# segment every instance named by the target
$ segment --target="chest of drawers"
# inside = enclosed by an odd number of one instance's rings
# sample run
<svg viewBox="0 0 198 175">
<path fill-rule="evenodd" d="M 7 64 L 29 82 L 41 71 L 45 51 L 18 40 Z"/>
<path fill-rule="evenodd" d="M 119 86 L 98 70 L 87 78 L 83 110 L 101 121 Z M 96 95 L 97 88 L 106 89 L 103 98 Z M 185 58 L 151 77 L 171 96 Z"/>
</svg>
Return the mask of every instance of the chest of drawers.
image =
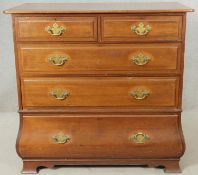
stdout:
<svg viewBox="0 0 198 175">
<path fill-rule="evenodd" d="M 20 127 L 16 146 L 18 155 L 23 159 L 23 173 L 36 173 L 39 166 L 52 167 L 56 165 L 147 165 L 151 167 L 164 167 L 166 172 L 180 172 L 179 161 L 185 150 L 185 146 L 181 126 L 181 110 L 185 36 L 186 12 L 193 10 L 176 3 L 130 4 L 88 4 L 26 4 L 4 11 L 12 14 L 14 36 L 20 119 Z"/>
</svg>

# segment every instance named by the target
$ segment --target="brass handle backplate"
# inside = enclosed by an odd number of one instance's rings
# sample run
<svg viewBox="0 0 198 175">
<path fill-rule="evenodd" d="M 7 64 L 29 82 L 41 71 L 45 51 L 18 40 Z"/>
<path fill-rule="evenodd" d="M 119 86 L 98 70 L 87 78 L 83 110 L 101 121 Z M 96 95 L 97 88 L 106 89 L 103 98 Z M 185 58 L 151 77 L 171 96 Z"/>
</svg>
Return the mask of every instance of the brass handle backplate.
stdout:
<svg viewBox="0 0 198 175">
<path fill-rule="evenodd" d="M 150 91 L 145 89 L 138 89 L 133 91 L 129 94 L 137 100 L 142 100 L 149 96 L 150 95 Z"/>
<path fill-rule="evenodd" d="M 51 96 L 55 97 L 55 99 L 59 100 L 63 100 L 67 98 L 70 94 L 67 90 L 55 89 L 56 90 L 52 90 L 50 93 Z"/>
<path fill-rule="evenodd" d="M 61 66 L 65 64 L 65 62 L 69 61 L 68 60 L 68 56 L 52 56 L 48 57 L 48 62 L 52 64 L 53 65 L 57 66 Z"/>
<path fill-rule="evenodd" d="M 59 36 L 63 34 L 66 30 L 63 26 L 60 26 L 56 23 L 55 23 L 51 26 L 47 26 L 45 29 L 45 31 L 54 36 Z"/>
<path fill-rule="evenodd" d="M 147 134 L 140 132 L 137 133 L 129 137 L 129 141 L 130 140 L 136 143 L 140 144 L 144 144 L 146 142 L 144 141 L 150 140 L 150 138 Z"/>
<path fill-rule="evenodd" d="M 145 26 L 145 24 L 141 22 L 141 24 L 140 22 L 137 26 L 133 25 L 135 26 L 131 26 L 131 31 L 135 33 L 140 36 L 142 36 L 146 35 L 150 32 L 152 31 L 152 27 L 148 25 Z"/>
<path fill-rule="evenodd" d="M 71 138 L 69 136 L 62 133 L 60 133 L 58 134 L 54 136 L 53 135 L 53 139 L 56 143 L 60 144 L 64 144 L 71 140 Z"/>
<path fill-rule="evenodd" d="M 142 66 L 148 64 L 151 59 L 151 58 L 147 56 L 142 53 L 140 53 L 137 55 L 132 57 L 132 59 L 133 63 L 139 66 Z"/>
</svg>

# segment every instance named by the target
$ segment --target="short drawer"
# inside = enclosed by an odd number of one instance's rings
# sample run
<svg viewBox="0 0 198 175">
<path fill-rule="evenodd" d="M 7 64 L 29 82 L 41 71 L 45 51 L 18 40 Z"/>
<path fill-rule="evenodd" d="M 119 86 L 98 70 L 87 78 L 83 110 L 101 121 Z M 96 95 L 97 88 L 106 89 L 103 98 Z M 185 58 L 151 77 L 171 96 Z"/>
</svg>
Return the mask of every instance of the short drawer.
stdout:
<svg viewBox="0 0 198 175">
<path fill-rule="evenodd" d="M 97 17 L 47 17 L 41 16 L 43 17 L 16 17 L 15 19 L 16 31 L 16 39 L 19 41 L 96 41 L 97 39 Z"/>
<path fill-rule="evenodd" d="M 181 40 L 182 24 L 182 17 L 180 16 L 145 16 L 139 15 L 141 16 L 106 16 L 102 17 L 102 40 L 105 41 L 124 41 L 122 42 L 129 41 L 164 41 Z"/>
<path fill-rule="evenodd" d="M 24 158 L 57 158 L 61 159 L 78 158 L 123 158 L 171 158 L 178 157 L 183 153 L 184 149 L 182 146 L 179 124 L 179 118 L 175 115 L 171 116 L 165 115 L 137 115 L 139 116 L 131 115 L 74 115 L 76 116 L 68 115 L 48 115 L 41 116 L 23 116 L 23 124 L 21 128 L 18 153 Z"/>
<path fill-rule="evenodd" d="M 108 77 L 110 78 L 102 77 L 74 77 L 60 78 L 56 77 L 54 78 L 24 78 L 22 81 L 22 102 L 24 108 L 33 107 L 53 107 L 84 106 L 107 106 L 140 107 L 144 108 L 148 107 L 176 107 L 178 102 L 177 103 L 178 94 L 177 94 L 179 82 L 178 83 L 178 78 L 169 78 L 161 77 L 157 78 L 145 77 Z"/>
<path fill-rule="evenodd" d="M 58 74 L 63 73 L 70 74 L 92 74 L 90 73 L 104 74 L 108 73 L 117 74 L 131 73 L 135 72 L 137 73 L 146 71 L 146 73 L 153 72 L 164 73 L 171 73 L 178 72 L 180 68 L 180 56 L 181 47 L 180 43 L 170 43 L 168 44 L 145 44 L 115 45 L 111 44 L 105 45 L 92 45 L 88 44 L 84 45 L 72 44 L 68 45 L 68 44 L 20 44 L 18 45 L 19 55 L 19 62 L 21 71 L 27 73 L 31 73 Z"/>
</svg>

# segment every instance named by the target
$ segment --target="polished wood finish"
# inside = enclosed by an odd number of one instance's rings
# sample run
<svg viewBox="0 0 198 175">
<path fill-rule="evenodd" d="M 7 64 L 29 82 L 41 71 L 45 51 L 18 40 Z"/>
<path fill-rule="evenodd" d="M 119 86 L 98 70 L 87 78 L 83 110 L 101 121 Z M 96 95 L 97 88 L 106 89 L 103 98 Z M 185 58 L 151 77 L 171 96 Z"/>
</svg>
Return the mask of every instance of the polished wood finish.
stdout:
<svg viewBox="0 0 198 175">
<path fill-rule="evenodd" d="M 165 115 L 140 115 L 136 116 L 130 115 L 114 115 L 110 117 L 107 115 L 82 115 L 78 116 L 68 115 L 66 116 L 62 115 L 48 116 L 24 116 L 23 121 L 22 133 L 19 145 L 19 149 L 18 151 L 22 157 L 26 159 L 30 158 L 53 158 L 68 159 L 83 158 L 87 159 L 91 158 L 98 159 L 106 158 L 125 159 L 130 159 L 131 157 L 139 159 L 146 158 L 156 159 L 161 158 L 172 158 L 181 156 L 183 154 L 183 150 L 181 136 L 177 134 L 179 129 L 178 122 L 178 116 L 176 115 L 171 116 Z M 133 135 L 140 132 L 146 133 L 151 138 L 143 144 L 135 142 L 129 139 Z M 60 133 L 67 135 L 71 138 L 66 144 L 59 144 L 54 141 L 53 137 Z M 42 148 L 42 151 L 41 151 L 37 148 Z M 169 138 L 169 142 L 165 141 Z"/>
<path fill-rule="evenodd" d="M 96 41 L 97 39 L 97 18 L 95 17 L 58 17 L 53 17 L 17 17 L 15 18 L 16 34 L 16 39 L 19 41 Z M 62 26 L 65 28 L 65 32 L 59 36 L 53 36 L 44 29 L 49 26 L 53 26 L 54 23 L 59 24 L 57 25 Z"/>
<path fill-rule="evenodd" d="M 104 44 L 100 45 L 96 44 L 88 44 L 86 45 L 74 44 L 19 44 L 18 47 L 20 60 L 19 61 L 20 68 L 21 74 L 25 74 L 30 73 L 34 75 L 43 73 L 48 74 L 87 74 L 85 73 L 91 74 L 95 73 L 100 74 L 112 73 L 113 74 L 119 73 L 122 74 L 140 72 L 147 74 L 148 72 L 167 73 L 180 73 L 180 68 L 179 61 L 181 58 L 180 52 L 181 52 L 181 43 L 162 43 L 160 44 L 118 44 Z M 132 58 L 140 53 L 143 54 L 151 59 L 148 64 L 142 65 L 138 65 L 133 62 Z M 52 64 L 47 60 L 51 56 L 67 56 L 68 60 L 62 65 L 58 66 Z M 169 54 L 167 57 L 167 52 Z"/>
<path fill-rule="evenodd" d="M 12 13 L 15 49 L 15 53 L 20 119 L 20 126 L 16 144 L 17 152 L 23 161 L 23 168 L 22 173 L 37 173 L 40 166 L 52 168 L 56 165 L 147 165 L 151 167 L 163 167 L 166 172 L 180 172 L 179 161 L 185 150 L 185 146 L 181 124 L 182 91 L 184 59 L 186 12 L 194 10 L 177 3 L 121 3 L 115 4 L 103 3 L 91 4 L 83 3 L 79 4 L 72 3 L 68 4 L 25 4 L 3 12 Z M 66 30 L 59 35 L 53 35 L 45 28 L 56 24 L 55 28 L 61 26 Z M 133 26 L 137 26 L 144 24 L 139 30 L 143 35 L 134 32 Z M 144 31 L 144 26 L 149 26 L 149 33 Z M 52 56 L 55 60 L 50 62 Z M 57 89 L 65 91 L 60 93 Z M 134 57 L 139 60 L 134 61 Z"/>
<path fill-rule="evenodd" d="M 174 2 L 162 3 L 164 2 L 160 2 L 158 3 L 26 3 L 21 5 L 4 11 L 5 13 L 22 14 L 31 14 L 31 13 L 35 14 L 39 13 L 44 14 L 55 13 L 59 14 L 84 13 L 92 13 L 90 14 L 97 13 L 161 13 L 163 12 L 168 13 L 175 12 L 173 13 L 184 12 L 190 12 L 194 10 L 190 8 L 181 4 Z"/>
<path fill-rule="evenodd" d="M 134 77 L 126 78 L 119 78 L 115 77 L 111 78 L 100 78 L 102 77 L 94 78 L 86 78 L 82 77 L 80 78 L 27 78 L 22 80 L 22 98 L 23 108 L 34 107 L 49 107 L 49 106 L 57 108 L 57 107 L 72 106 L 124 106 L 148 108 L 149 107 L 176 107 L 178 103 L 177 104 L 178 79 L 174 78 L 138 78 Z M 149 90 L 150 94 L 147 98 L 140 100 L 135 99 L 130 93 L 140 89 L 144 89 Z M 65 91 L 67 91 L 71 94 L 63 100 L 59 100 L 50 94 L 54 89 L 59 89 Z"/>
<path fill-rule="evenodd" d="M 67 159 L 69 160 L 63 159 L 57 159 L 52 161 L 51 159 L 39 160 L 34 161 L 30 160 L 25 160 L 24 158 L 23 165 L 23 169 L 22 173 L 27 174 L 34 174 L 38 173 L 39 168 L 54 168 L 54 165 L 73 165 L 71 166 L 80 165 L 85 165 L 83 166 L 89 165 L 87 166 L 94 165 L 102 165 L 100 166 L 107 165 L 113 166 L 116 165 L 142 165 L 147 165 L 148 167 L 157 168 L 163 168 L 165 173 L 181 173 L 181 171 L 179 167 L 179 159 Z"/>
<path fill-rule="evenodd" d="M 129 41 L 167 41 L 181 40 L 182 18 L 181 16 L 146 16 L 142 15 L 138 16 L 130 15 L 132 16 L 119 16 L 115 15 L 117 16 L 106 16 L 102 17 L 101 24 L 102 22 L 102 40 L 105 41 L 120 41 L 124 42 Z M 144 23 L 145 26 L 148 25 L 153 28 L 152 29 L 148 34 L 141 36 L 138 35 L 131 30 L 132 26 L 137 26 L 141 23 Z"/>
</svg>

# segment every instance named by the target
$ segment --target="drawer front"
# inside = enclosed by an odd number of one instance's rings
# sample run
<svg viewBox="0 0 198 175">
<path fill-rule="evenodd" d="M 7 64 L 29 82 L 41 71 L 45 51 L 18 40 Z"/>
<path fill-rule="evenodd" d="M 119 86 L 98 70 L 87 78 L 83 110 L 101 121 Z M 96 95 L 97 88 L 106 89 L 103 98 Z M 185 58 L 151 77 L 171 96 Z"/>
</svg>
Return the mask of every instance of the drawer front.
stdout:
<svg viewBox="0 0 198 175">
<path fill-rule="evenodd" d="M 21 135 L 19 143 L 19 153 L 24 158 L 104 158 L 168 158 L 179 157 L 183 151 L 181 137 L 179 131 L 178 120 L 178 116 L 175 115 L 171 116 L 159 115 L 155 116 L 149 115 L 150 116 L 142 115 L 137 116 L 117 115 L 108 116 L 104 115 L 68 116 L 54 115 L 56 116 L 23 116 L 23 124 L 21 130 Z"/>
<path fill-rule="evenodd" d="M 114 16 L 110 17 L 105 15 L 102 19 L 102 40 L 105 41 L 156 41 L 181 40 L 182 22 L 182 17 L 180 16 Z"/>
<path fill-rule="evenodd" d="M 71 45 L 63 44 L 42 44 L 18 44 L 19 56 L 19 61 L 22 72 L 55 74 L 62 73 L 72 74 L 83 73 L 128 73 L 136 71 L 139 72 L 156 72 L 160 73 L 165 72 L 171 73 L 178 71 L 180 66 L 176 63 L 180 63 L 180 44 L 174 43 L 167 44 L 147 44 L 115 45 L 84 45 L 84 46 L 75 44 Z"/>
<path fill-rule="evenodd" d="M 15 18 L 16 30 L 16 34 L 17 40 L 22 41 L 96 41 L 97 39 L 97 17 L 17 17 Z"/>
<path fill-rule="evenodd" d="M 112 78 L 98 77 L 88 78 L 84 77 L 78 78 L 73 78 L 69 77 L 67 78 L 24 78 L 22 81 L 22 102 L 24 108 L 33 107 L 55 107 L 78 106 L 116 106 L 143 107 L 141 108 L 150 107 L 177 107 L 178 78 L 148 78 L 144 77 L 138 78 L 132 77 L 128 78 L 124 78 L 110 77 Z"/>
</svg>

